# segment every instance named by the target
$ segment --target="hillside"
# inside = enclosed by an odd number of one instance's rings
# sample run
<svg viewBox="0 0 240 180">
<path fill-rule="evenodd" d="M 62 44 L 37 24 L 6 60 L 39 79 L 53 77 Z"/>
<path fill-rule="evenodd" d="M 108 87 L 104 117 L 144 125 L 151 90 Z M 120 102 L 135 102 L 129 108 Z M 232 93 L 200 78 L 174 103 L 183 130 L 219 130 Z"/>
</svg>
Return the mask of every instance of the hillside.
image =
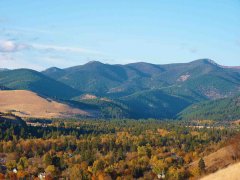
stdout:
<svg viewBox="0 0 240 180">
<path fill-rule="evenodd" d="M 73 103 L 75 106 L 79 106 L 80 108 L 84 108 L 89 107 L 89 109 L 94 109 L 96 112 L 96 109 L 99 113 L 96 115 L 100 118 L 129 118 L 129 117 L 133 118 L 133 116 L 132 114 L 126 105 L 117 101 L 111 100 L 113 99 L 103 98 L 97 97 L 89 94 L 85 94 L 85 95 L 78 97 L 73 98 L 69 103 Z"/>
<path fill-rule="evenodd" d="M 132 116 L 130 117 L 137 118 L 162 118 L 160 119 L 169 118 L 175 118 L 175 115 L 185 108 L 191 103 L 189 100 L 182 97 L 170 95 L 163 92 L 164 91 L 156 90 L 148 90 L 150 91 L 146 91 L 133 94 L 129 96 L 127 96 L 120 98 L 120 102 L 127 105 L 129 108 Z"/>
<path fill-rule="evenodd" d="M 50 97 L 63 99 L 67 99 L 80 94 L 80 92 L 62 83 L 48 77 L 36 71 L 28 69 L 18 69 L 16 70 L 12 70 L 4 71 L 0 72 L 0 85 L 7 88 L 18 90 L 29 90 L 37 93 L 43 95 Z"/>
<path fill-rule="evenodd" d="M 236 120 L 240 119 L 240 95 L 237 95 L 237 96 L 226 98 L 215 100 L 202 102 L 200 103 L 194 104 L 184 110 L 180 113 L 179 113 L 178 117 L 182 119 L 186 119 L 191 120 L 196 119 L 194 120 L 203 119 L 223 120 Z"/>
<path fill-rule="evenodd" d="M 213 151 L 216 146 L 213 146 L 213 150 L 210 145 L 209 147 L 213 152 L 204 156 L 203 158 L 205 165 L 205 176 L 207 173 L 207 177 L 202 178 L 207 180 L 214 179 L 221 179 L 225 176 L 225 179 L 231 179 L 236 177 L 235 175 L 236 171 L 235 167 L 240 165 L 232 165 L 239 161 L 240 155 L 240 142 L 239 144 L 240 135 L 238 134 L 237 134 L 226 141 L 221 148 L 216 151 Z M 199 159 L 190 164 L 190 169 L 193 171 L 197 169 L 198 167 Z M 230 173 L 220 177 L 219 175 L 223 174 L 223 172 L 227 173 L 228 172 Z M 231 174 L 232 171 L 233 174 Z"/>
<path fill-rule="evenodd" d="M 220 170 L 201 179 L 202 180 L 227 180 L 225 179 L 232 180 L 239 180 L 239 175 L 240 163 L 235 163 L 237 164 L 231 165 L 228 167 Z"/>
<path fill-rule="evenodd" d="M 35 93 L 29 91 L 23 90 L 10 90 L 6 91 L 0 91 L 0 112 L 9 112 L 9 111 L 18 116 L 23 117 L 49 118 L 63 117 L 76 116 L 76 115 L 83 116 L 90 116 L 90 114 L 86 111 L 68 106 L 68 105 L 63 104 L 50 99 L 45 98 L 40 96 Z"/>
<path fill-rule="evenodd" d="M 220 169 L 222 169 L 226 167 L 231 164 L 234 164 L 235 162 L 234 157 L 236 156 L 237 152 L 237 150 L 233 148 L 234 147 L 230 145 L 225 147 L 224 147 L 208 155 L 203 158 L 206 166 L 206 168 L 205 168 L 207 173 L 211 173 L 215 172 Z M 197 167 L 198 165 L 198 161 L 196 161 L 191 164 L 192 167 Z"/>
<path fill-rule="evenodd" d="M 10 113 L 4 113 L 0 112 L 0 123 L 6 123 L 21 125 L 26 125 L 25 120 L 24 122 L 21 118 Z"/>
</svg>

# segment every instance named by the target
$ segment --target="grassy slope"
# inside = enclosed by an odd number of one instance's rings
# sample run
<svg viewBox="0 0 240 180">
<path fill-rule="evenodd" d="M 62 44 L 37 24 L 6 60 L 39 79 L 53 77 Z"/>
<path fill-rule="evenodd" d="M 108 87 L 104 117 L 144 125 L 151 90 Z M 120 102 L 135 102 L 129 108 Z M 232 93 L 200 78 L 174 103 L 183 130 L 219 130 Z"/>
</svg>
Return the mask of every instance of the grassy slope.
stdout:
<svg viewBox="0 0 240 180">
<path fill-rule="evenodd" d="M 66 117 L 78 115 L 89 116 L 91 115 L 86 111 L 68 106 L 68 105 L 57 102 L 50 99 L 47 99 L 36 94 L 30 91 L 22 90 L 9 90 L 5 91 L 0 91 L 0 111 L 2 112 L 6 112 L 10 111 L 17 115 L 21 117 L 34 117 L 47 118 Z"/>
<path fill-rule="evenodd" d="M 231 165 L 214 173 L 207 176 L 201 179 L 202 180 L 228 180 L 226 179 L 231 180 L 237 180 L 239 179 L 239 175 L 240 163 L 236 163 L 236 164 Z"/>
</svg>

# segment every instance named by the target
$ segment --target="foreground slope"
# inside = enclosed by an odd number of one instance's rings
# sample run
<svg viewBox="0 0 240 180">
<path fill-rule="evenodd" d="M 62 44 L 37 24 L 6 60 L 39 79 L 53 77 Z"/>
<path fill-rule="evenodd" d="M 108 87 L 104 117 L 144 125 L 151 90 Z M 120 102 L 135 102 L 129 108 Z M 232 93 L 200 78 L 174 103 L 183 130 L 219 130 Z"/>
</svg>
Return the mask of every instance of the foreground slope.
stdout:
<svg viewBox="0 0 240 180">
<path fill-rule="evenodd" d="M 235 166 L 236 163 L 239 162 L 240 156 L 240 135 L 236 133 L 236 135 L 227 140 L 224 146 L 217 150 L 209 154 L 204 156 L 203 159 L 205 163 L 205 173 L 210 175 L 202 179 L 204 179 L 208 180 L 213 179 L 226 179 L 233 180 L 237 178 L 236 174 L 240 174 L 236 171 L 236 167 L 239 167 L 239 164 Z M 199 159 L 190 164 L 190 169 L 197 169 L 199 165 Z M 222 175 L 225 174 L 224 176 Z"/>
<path fill-rule="evenodd" d="M 235 158 L 236 160 L 238 156 L 239 158 L 239 152 L 238 154 L 239 149 L 236 149 L 236 147 L 232 145 L 228 145 L 228 146 L 220 148 L 220 149 L 215 152 L 211 153 L 212 154 L 207 155 L 203 158 L 206 166 L 205 171 L 206 169 L 207 173 L 211 173 L 215 172 L 220 169 L 222 169 L 226 167 L 231 164 L 234 164 L 235 162 Z M 198 165 L 199 159 L 191 164 L 192 167 L 197 167 Z"/>
<path fill-rule="evenodd" d="M 240 167 L 240 163 L 236 163 L 236 164 L 230 166 L 224 169 L 220 170 L 215 173 L 209 175 L 201 179 L 204 180 L 239 180 L 239 173 Z"/>
<path fill-rule="evenodd" d="M 89 114 L 88 112 L 78 109 L 70 107 L 70 106 L 42 97 L 30 91 L 22 90 L 9 90 L 5 91 L 0 91 L 0 112 L 6 112 L 10 111 L 15 114 L 21 117 L 27 117 L 48 118 L 64 117 L 71 116 L 80 115 L 84 116 L 88 116 Z"/>
</svg>

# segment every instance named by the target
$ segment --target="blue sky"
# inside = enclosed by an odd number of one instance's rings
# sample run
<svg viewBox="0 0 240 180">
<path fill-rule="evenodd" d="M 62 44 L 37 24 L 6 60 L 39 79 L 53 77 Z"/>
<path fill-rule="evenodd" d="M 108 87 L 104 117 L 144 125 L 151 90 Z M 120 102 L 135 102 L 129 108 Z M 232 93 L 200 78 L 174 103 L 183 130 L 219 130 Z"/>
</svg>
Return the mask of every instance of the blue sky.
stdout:
<svg viewBox="0 0 240 180">
<path fill-rule="evenodd" d="M 80 0 L 43 0 L 39 1 L 27 0 L 1 0 L 0 5 L 0 68 L 18 68 L 22 67 L 40 70 L 53 66 L 62 67 L 60 68 L 83 64 L 92 60 L 96 60 L 113 64 L 124 64 L 134 62 L 143 61 L 158 64 L 162 64 L 180 62 L 187 62 L 201 58 L 210 58 L 220 64 L 233 66 L 240 65 L 240 0 L 130 0 L 123 0 L 119 1 L 101 0 L 84 1 Z"/>
</svg>

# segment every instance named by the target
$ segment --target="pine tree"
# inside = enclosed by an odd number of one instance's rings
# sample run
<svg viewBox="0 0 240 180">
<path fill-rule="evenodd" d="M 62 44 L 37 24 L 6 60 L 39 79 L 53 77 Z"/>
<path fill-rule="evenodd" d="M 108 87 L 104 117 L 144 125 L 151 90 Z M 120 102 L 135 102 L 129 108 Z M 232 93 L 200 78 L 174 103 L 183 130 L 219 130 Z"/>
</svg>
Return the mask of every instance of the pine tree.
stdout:
<svg viewBox="0 0 240 180">
<path fill-rule="evenodd" d="M 198 163 L 198 166 L 200 173 L 205 172 L 205 166 L 206 168 L 205 163 L 203 159 L 204 158 L 201 158 Z"/>
</svg>

